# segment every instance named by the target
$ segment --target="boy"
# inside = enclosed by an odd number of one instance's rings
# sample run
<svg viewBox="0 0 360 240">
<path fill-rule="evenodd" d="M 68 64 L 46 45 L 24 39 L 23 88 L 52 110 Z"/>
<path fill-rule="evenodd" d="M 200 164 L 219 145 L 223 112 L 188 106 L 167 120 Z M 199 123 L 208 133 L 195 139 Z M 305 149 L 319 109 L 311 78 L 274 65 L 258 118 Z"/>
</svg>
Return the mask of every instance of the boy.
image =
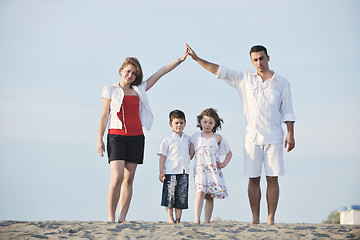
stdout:
<svg viewBox="0 0 360 240">
<path fill-rule="evenodd" d="M 190 146 L 190 137 L 183 133 L 184 128 L 186 124 L 185 114 L 179 110 L 175 110 L 169 113 L 170 122 L 169 123 L 172 128 L 173 132 L 161 142 L 158 155 L 160 156 L 159 165 L 159 178 L 163 185 L 161 206 L 165 206 L 168 218 L 170 223 L 180 223 L 182 213 L 182 209 L 188 209 L 188 197 L 189 175 L 189 164 L 191 157 L 189 152 Z M 174 220 L 173 211 L 174 207 L 176 220 Z"/>
</svg>

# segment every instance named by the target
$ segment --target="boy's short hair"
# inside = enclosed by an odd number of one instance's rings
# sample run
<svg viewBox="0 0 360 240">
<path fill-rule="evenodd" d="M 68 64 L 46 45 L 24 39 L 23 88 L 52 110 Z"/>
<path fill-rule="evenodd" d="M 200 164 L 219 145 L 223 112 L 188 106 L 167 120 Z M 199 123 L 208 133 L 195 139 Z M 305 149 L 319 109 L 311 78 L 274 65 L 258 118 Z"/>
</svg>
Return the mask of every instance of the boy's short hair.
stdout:
<svg viewBox="0 0 360 240">
<path fill-rule="evenodd" d="M 185 114 L 180 110 L 174 110 L 170 112 L 169 117 L 170 122 L 172 122 L 173 119 L 177 118 L 182 119 L 186 122 Z"/>
</svg>

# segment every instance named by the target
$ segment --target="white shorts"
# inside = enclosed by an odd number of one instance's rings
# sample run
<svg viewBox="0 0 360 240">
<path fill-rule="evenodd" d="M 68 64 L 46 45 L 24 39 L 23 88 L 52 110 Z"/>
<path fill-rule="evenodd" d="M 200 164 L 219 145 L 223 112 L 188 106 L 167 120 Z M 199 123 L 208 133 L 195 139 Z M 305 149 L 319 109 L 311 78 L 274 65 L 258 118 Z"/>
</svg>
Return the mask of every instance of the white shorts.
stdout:
<svg viewBox="0 0 360 240">
<path fill-rule="evenodd" d="M 264 163 L 264 167 L 266 176 L 277 176 L 284 175 L 285 171 L 284 172 L 283 153 L 283 144 L 271 144 L 257 145 L 250 142 L 246 143 L 245 141 L 244 148 L 244 175 L 251 178 L 260 177 L 262 172 L 262 166 Z"/>
</svg>

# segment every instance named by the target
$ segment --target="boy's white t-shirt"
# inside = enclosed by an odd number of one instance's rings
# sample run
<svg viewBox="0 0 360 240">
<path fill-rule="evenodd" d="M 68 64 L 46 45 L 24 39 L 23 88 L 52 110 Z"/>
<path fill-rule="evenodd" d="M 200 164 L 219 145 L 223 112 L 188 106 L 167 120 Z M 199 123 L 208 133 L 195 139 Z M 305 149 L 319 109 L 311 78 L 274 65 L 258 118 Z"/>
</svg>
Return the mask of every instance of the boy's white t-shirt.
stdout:
<svg viewBox="0 0 360 240">
<path fill-rule="evenodd" d="M 158 155 L 162 154 L 166 157 L 164 169 L 164 174 L 182 174 L 184 173 L 189 174 L 189 169 L 190 155 L 189 151 L 190 147 L 190 137 L 183 132 L 181 138 L 177 133 L 173 132 L 161 142 L 159 150 Z"/>
</svg>

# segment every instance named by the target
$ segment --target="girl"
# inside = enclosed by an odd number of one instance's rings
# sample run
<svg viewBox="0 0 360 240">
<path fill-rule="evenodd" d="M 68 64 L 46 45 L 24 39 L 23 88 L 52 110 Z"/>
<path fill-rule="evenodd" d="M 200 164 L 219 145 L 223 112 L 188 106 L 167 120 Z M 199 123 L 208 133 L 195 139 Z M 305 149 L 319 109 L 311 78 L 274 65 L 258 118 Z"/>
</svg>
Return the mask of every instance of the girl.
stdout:
<svg viewBox="0 0 360 240">
<path fill-rule="evenodd" d="M 172 70 L 185 60 L 188 54 L 186 50 L 181 58 L 161 68 L 149 78 L 145 81 L 142 81 L 143 74 L 139 61 L 134 57 L 127 58 L 119 70 L 121 81 L 113 85 L 104 86 L 102 93 L 103 99 L 102 111 L 99 125 L 97 145 L 97 151 L 103 158 L 105 149 L 103 137 L 107 125 L 109 122 L 109 132 L 107 136 L 107 151 L 111 174 L 111 178 L 108 190 L 108 221 L 114 222 L 117 205 L 120 204 L 118 223 L 125 220 L 129 207 L 132 195 L 132 187 L 137 165 L 143 163 L 144 145 L 145 139 L 142 128 L 143 127 L 150 131 L 153 120 L 153 115 L 150 108 L 146 92 L 163 76 Z"/>
<path fill-rule="evenodd" d="M 206 200 L 205 207 L 205 216 L 204 220 L 205 224 L 210 223 L 212 213 L 214 204 L 213 198 L 223 199 L 227 197 L 228 195 L 223 175 L 221 171 L 229 162 L 232 156 L 232 153 L 227 142 L 223 136 L 215 133 L 218 128 L 221 128 L 222 120 L 214 109 L 208 108 L 201 113 L 197 118 L 197 127 L 200 127 L 201 132 L 195 133 L 191 138 L 191 145 L 190 149 L 192 157 L 195 153 L 194 172 L 196 191 L 194 212 L 195 217 L 194 222 L 198 224 L 200 223 L 200 218 L 204 199 Z M 222 156 L 226 155 L 224 161 L 220 163 L 220 156 Z"/>
</svg>

